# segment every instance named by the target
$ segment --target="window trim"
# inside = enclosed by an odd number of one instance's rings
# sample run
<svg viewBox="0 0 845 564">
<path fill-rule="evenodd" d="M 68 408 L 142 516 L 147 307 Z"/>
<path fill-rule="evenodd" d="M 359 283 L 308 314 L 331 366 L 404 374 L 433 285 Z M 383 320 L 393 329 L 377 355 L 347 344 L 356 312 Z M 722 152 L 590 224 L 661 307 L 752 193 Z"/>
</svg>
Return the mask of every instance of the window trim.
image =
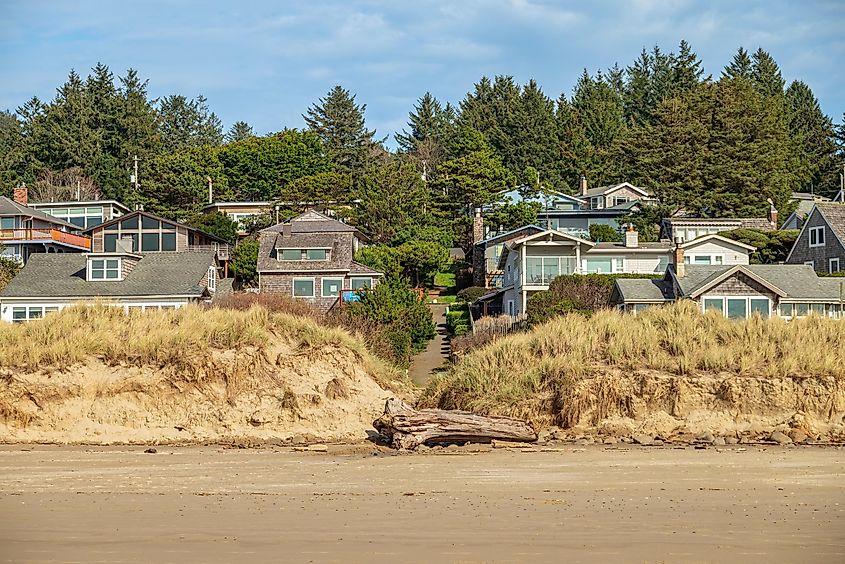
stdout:
<svg viewBox="0 0 845 564">
<path fill-rule="evenodd" d="M 331 260 L 331 247 L 276 247 L 276 257 L 278 261 L 301 262 L 326 262 Z M 326 253 L 326 258 L 322 259 L 311 259 L 307 258 L 307 252 L 310 250 L 324 250 Z M 300 259 L 287 259 L 283 258 L 284 251 L 300 251 Z"/>
<path fill-rule="evenodd" d="M 341 277 L 321 277 L 321 298 L 331 298 L 340 297 L 344 290 L 344 279 Z M 330 281 L 334 281 L 339 282 L 340 286 L 337 295 L 325 294 L 325 283 Z"/>
<path fill-rule="evenodd" d="M 207 272 L 207 286 L 208 290 L 212 292 L 216 292 L 217 271 L 215 266 L 210 265 Z"/>
<path fill-rule="evenodd" d="M 86 271 L 86 280 L 94 282 L 115 282 L 123 280 L 123 266 L 121 257 L 97 256 L 88 257 Z M 103 278 L 93 278 L 93 271 L 95 270 L 102 270 L 103 274 Z M 95 269 L 93 263 L 96 261 L 103 261 L 103 269 L 97 268 Z M 117 277 L 113 278 L 108 277 L 108 271 L 117 271 Z M 116 267 L 108 267 L 108 261 L 116 261 Z"/>
<path fill-rule="evenodd" d="M 828 269 L 829 273 L 841 272 L 840 271 L 840 261 L 839 257 L 833 257 L 828 259 Z M 836 268 L 834 271 L 833 266 L 834 260 L 836 264 Z"/>
<path fill-rule="evenodd" d="M 826 233 L 825 232 L 825 228 L 822 224 L 822 226 L 814 226 L 808 228 L 808 247 L 812 248 L 823 247 L 825 246 Z M 813 237 L 814 233 L 816 236 L 816 241 L 817 242 L 813 243 Z"/>
<path fill-rule="evenodd" d="M 302 299 L 311 299 L 315 298 L 316 294 L 316 281 L 315 277 L 293 277 L 292 280 L 291 289 L 293 298 Z M 296 295 L 295 285 L 297 281 L 310 281 L 312 285 L 311 288 L 311 295 Z"/>
<path fill-rule="evenodd" d="M 368 280 L 369 282 L 368 289 L 372 289 L 374 286 L 373 281 L 373 277 L 361 276 L 351 276 L 350 279 L 350 289 L 357 291 L 363 288 L 354 288 L 354 282 L 357 280 Z"/>
</svg>

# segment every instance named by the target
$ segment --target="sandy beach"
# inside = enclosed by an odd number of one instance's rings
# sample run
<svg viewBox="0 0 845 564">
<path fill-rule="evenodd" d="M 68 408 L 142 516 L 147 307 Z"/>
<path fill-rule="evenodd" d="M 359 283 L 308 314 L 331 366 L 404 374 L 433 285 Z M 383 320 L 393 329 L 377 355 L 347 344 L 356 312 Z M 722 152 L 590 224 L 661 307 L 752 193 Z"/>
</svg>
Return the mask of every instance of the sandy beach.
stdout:
<svg viewBox="0 0 845 564">
<path fill-rule="evenodd" d="M 324 562 L 588 562 L 845 562 L 845 452 L 838 448 L 784 448 L 752 446 L 731 449 L 566 447 L 550 452 L 446 450 L 423 455 L 380 454 L 367 445 L 357 449 L 330 448 L 328 453 L 292 452 L 284 449 L 244 450 L 209 447 L 159 447 L 156 454 L 145 454 L 143 447 L 97 447 L 4 446 L 0 452 L 0 560 L 8 562 L 232 562 L 257 561 Z"/>
</svg>

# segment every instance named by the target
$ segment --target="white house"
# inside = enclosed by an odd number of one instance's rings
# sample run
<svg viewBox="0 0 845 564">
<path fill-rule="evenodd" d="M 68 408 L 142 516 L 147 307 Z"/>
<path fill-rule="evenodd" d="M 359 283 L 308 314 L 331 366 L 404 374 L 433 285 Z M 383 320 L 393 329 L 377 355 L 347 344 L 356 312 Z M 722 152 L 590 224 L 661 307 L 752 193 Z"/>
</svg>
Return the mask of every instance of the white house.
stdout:
<svg viewBox="0 0 845 564">
<path fill-rule="evenodd" d="M 552 280 L 558 276 L 569 274 L 650 274 L 658 276 L 664 273 L 673 256 L 675 245 L 667 242 L 639 242 L 637 232 L 629 229 L 620 243 L 597 243 L 555 230 L 546 230 L 506 243 L 500 257 L 500 267 L 503 273 L 502 300 L 502 312 L 515 317 L 525 315 L 527 300 L 536 292 L 547 290 Z M 747 265 L 754 247 L 716 235 L 709 235 L 680 244 L 685 263 L 695 265 Z"/>
</svg>

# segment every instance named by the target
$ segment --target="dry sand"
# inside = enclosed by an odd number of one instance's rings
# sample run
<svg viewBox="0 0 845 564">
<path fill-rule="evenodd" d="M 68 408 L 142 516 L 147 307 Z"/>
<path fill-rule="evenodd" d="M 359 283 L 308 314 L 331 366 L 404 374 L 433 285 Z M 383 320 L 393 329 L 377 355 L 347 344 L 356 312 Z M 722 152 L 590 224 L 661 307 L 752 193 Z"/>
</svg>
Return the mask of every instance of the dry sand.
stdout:
<svg viewBox="0 0 845 564">
<path fill-rule="evenodd" d="M 319 454 L 269 450 L 158 447 L 158 454 L 143 454 L 143 447 L 5 447 L 0 448 L 0 560 L 12 562 L 211 562 L 281 561 L 346 562 L 655 562 L 844 562 L 845 554 L 845 451 L 838 448 L 798 447 L 757 447 L 696 450 L 692 448 L 564 448 L 554 452 L 492 452 L 440 451 L 436 454 L 374 456 L 373 446 L 363 446 L 356 452 Z"/>
</svg>

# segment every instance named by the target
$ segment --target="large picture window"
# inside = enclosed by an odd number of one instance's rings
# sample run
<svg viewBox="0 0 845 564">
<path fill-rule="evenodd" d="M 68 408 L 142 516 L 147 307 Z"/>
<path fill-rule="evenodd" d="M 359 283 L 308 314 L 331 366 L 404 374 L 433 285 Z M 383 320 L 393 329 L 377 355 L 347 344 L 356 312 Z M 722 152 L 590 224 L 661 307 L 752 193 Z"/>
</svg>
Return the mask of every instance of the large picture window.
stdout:
<svg viewBox="0 0 845 564">
<path fill-rule="evenodd" d="M 115 223 L 104 228 L 103 239 L 103 248 L 105 252 L 117 252 L 117 241 L 123 238 L 131 238 L 133 242 L 132 252 L 146 252 L 177 251 L 176 225 L 141 214 L 140 219 L 138 215 Z"/>
<path fill-rule="evenodd" d="M 343 283 L 343 278 L 322 278 L 322 297 L 336 297 L 340 295 L 342 289 Z"/>
<path fill-rule="evenodd" d="M 771 313 L 771 302 L 769 298 L 762 296 L 704 296 L 701 301 L 701 306 L 703 311 L 715 310 L 732 319 L 745 319 L 755 315 L 759 315 L 763 317 L 769 317 Z"/>
</svg>

